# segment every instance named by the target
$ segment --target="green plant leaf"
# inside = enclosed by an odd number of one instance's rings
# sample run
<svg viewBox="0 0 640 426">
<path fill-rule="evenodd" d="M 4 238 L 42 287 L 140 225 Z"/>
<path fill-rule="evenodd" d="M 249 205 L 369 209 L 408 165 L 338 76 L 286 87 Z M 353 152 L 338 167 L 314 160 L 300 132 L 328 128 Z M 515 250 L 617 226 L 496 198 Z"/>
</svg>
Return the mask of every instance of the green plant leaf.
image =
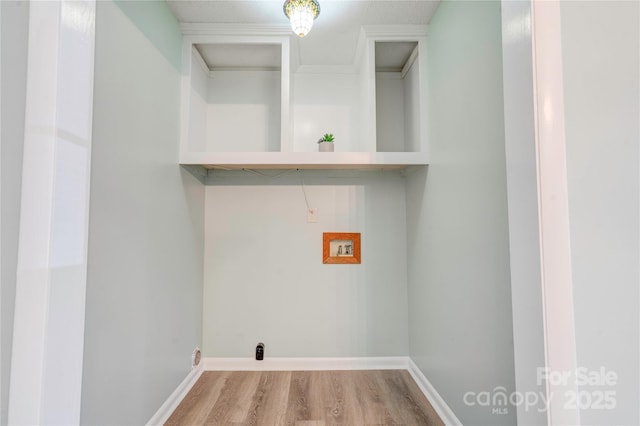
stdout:
<svg viewBox="0 0 640 426">
<path fill-rule="evenodd" d="M 334 137 L 333 134 L 325 133 L 322 139 L 322 141 L 327 142 L 332 142 L 334 141 Z"/>
</svg>

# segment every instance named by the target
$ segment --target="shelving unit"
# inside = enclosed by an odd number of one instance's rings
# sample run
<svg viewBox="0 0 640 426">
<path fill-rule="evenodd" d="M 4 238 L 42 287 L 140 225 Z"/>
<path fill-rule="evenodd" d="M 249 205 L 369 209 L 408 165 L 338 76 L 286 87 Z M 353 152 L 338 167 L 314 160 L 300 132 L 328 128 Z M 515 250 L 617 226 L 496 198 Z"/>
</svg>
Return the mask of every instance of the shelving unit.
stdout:
<svg viewBox="0 0 640 426">
<path fill-rule="evenodd" d="M 251 168 L 354 168 L 402 168 L 407 166 L 428 164 L 428 149 L 426 137 L 426 96 L 424 71 L 426 67 L 426 26 L 363 27 L 353 66 L 348 69 L 325 67 L 291 67 L 291 35 L 288 28 L 263 28 L 222 25 L 184 24 L 180 164 L 226 169 Z M 317 153 L 317 140 L 324 132 L 336 134 L 335 153 Z"/>
<path fill-rule="evenodd" d="M 380 152 L 417 152 L 421 151 L 420 136 L 420 123 L 419 86 L 418 82 L 420 66 L 416 61 L 418 57 L 418 42 L 375 41 L 375 48 L 376 138 L 376 150 Z"/>
</svg>

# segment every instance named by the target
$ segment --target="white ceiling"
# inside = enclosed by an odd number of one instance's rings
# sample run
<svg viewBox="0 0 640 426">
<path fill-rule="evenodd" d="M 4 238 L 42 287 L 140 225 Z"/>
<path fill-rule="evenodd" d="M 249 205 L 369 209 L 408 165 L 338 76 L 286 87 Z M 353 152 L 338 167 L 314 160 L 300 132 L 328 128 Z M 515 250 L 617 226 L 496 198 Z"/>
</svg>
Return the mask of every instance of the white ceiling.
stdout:
<svg viewBox="0 0 640 426">
<path fill-rule="evenodd" d="M 411 24 L 425 25 L 429 22 L 439 4 L 439 0 L 320 0 L 321 12 L 309 34 L 301 39 L 292 33 L 292 48 L 297 52 L 300 65 L 321 66 L 348 66 L 353 64 L 360 28 L 364 25 L 394 25 Z M 282 10 L 283 0 L 167 0 L 168 5 L 178 20 L 184 23 L 201 23 L 236 24 L 287 25 L 288 21 Z"/>
<path fill-rule="evenodd" d="M 409 59 L 412 53 L 417 46 L 418 42 L 375 42 L 375 65 L 376 71 L 396 72 L 400 72 Z"/>
</svg>

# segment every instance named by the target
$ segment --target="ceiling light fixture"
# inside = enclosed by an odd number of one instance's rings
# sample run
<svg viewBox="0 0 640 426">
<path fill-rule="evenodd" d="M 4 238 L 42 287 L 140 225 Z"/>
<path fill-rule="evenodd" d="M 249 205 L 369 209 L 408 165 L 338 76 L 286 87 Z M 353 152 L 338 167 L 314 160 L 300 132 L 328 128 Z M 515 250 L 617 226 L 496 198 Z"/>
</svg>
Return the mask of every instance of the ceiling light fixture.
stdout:
<svg viewBox="0 0 640 426">
<path fill-rule="evenodd" d="M 286 0 L 283 6 L 284 14 L 290 19 L 293 32 L 300 37 L 304 37 L 310 31 L 314 21 L 320 13 L 320 6 L 317 0 Z"/>
</svg>

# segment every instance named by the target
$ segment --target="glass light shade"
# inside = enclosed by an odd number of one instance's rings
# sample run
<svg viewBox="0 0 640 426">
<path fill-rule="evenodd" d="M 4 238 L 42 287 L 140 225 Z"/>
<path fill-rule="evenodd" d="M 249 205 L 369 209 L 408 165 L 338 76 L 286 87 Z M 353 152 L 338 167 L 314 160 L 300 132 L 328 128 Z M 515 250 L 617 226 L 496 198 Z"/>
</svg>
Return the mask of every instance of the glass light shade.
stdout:
<svg viewBox="0 0 640 426">
<path fill-rule="evenodd" d="M 300 37 L 307 35 L 312 27 L 314 19 L 319 15 L 320 11 L 319 3 L 315 0 L 287 0 L 283 6 L 284 14 L 290 19 L 293 32 Z"/>
</svg>

